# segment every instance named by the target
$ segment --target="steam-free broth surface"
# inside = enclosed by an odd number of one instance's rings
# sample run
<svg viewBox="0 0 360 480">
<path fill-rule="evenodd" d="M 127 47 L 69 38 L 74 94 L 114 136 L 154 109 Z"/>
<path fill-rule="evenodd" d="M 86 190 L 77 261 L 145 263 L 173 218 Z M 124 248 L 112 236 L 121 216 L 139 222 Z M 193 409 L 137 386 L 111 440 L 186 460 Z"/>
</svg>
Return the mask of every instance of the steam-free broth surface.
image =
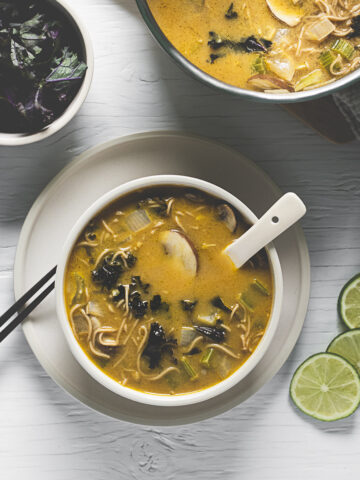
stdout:
<svg viewBox="0 0 360 480">
<path fill-rule="evenodd" d="M 265 332 L 272 306 L 272 278 L 265 251 L 259 254 L 242 269 L 236 270 L 230 260 L 221 251 L 249 227 L 231 207 L 201 192 L 172 187 L 159 189 L 147 189 L 123 198 L 111 205 L 89 224 L 79 238 L 68 263 L 65 280 L 65 299 L 72 328 L 81 346 L 92 361 L 108 375 L 125 386 L 146 392 L 162 394 L 180 394 L 201 390 L 219 382 L 239 368 L 255 349 Z"/>
<path fill-rule="evenodd" d="M 358 0 L 236 0 L 225 2 L 221 0 L 148 0 L 148 4 L 155 19 L 171 43 L 191 62 L 203 71 L 224 82 L 238 87 L 273 92 L 299 91 L 319 87 L 335 80 L 358 68 L 360 61 L 360 5 Z"/>
</svg>

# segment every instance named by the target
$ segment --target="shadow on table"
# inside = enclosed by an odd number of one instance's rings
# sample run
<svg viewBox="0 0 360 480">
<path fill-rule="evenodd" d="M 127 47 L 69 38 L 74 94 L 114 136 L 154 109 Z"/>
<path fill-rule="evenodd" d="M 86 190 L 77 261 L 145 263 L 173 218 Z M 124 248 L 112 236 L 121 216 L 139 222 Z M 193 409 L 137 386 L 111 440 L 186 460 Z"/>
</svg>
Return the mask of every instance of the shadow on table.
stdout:
<svg viewBox="0 0 360 480">
<path fill-rule="evenodd" d="M 0 220 L 5 222 L 23 220 L 36 197 L 56 174 L 76 155 L 80 153 L 77 146 L 84 143 L 78 139 L 85 136 L 84 126 L 76 116 L 66 127 L 55 135 L 39 143 L 18 147 L 0 147 L 0 190 L 1 194 L 0 211 Z"/>
<path fill-rule="evenodd" d="M 288 401 L 290 409 L 291 407 L 301 419 L 303 421 L 310 425 L 314 428 L 323 432 L 331 434 L 334 433 L 344 433 L 346 430 L 346 434 L 351 434 L 355 427 L 355 414 L 341 420 L 334 422 L 326 422 L 315 419 L 305 414 L 296 408 L 293 403 L 289 397 Z"/>
</svg>

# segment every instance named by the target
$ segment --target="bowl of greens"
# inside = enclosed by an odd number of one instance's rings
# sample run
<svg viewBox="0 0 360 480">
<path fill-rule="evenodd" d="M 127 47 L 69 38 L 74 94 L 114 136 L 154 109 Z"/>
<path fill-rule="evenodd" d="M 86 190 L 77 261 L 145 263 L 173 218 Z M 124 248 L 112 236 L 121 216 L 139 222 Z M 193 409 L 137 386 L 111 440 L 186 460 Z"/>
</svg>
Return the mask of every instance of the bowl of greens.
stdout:
<svg viewBox="0 0 360 480">
<path fill-rule="evenodd" d="M 0 2 L 0 145 L 16 146 L 33 143 L 46 138 L 62 129 L 76 114 L 85 100 L 92 81 L 94 66 L 94 58 L 91 39 L 85 28 L 74 13 L 63 0 L 8 0 Z"/>
</svg>

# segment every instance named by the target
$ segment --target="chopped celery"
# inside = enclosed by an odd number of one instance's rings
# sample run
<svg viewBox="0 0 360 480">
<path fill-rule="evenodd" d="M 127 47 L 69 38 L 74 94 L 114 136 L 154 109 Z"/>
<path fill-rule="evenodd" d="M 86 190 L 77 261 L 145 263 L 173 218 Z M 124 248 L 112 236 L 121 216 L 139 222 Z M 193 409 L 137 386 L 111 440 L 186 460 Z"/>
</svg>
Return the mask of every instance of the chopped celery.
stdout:
<svg viewBox="0 0 360 480">
<path fill-rule="evenodd" d="M 295 84 L 295 91 L 299 91 L 303 90 L 308 87 L 312 86 L 318 83 L 322 80 L 322 76 L 323 74 L 321 70 L 320 69 L 316 69 L 303 77 Z"/>
<path fill-rule="evenodd" d="M 354 53 L 355 49 L 352 44 L 341 38 L 336 40 L 333 44 L 331 48 L 334 52 L 338 53 L 346 59 L 349 60 L 351 59 Z"/>
<path fill-rule="evenodd" d="M 322 66 L 323 67 L 328 70 L 332 63 L 335 61 L 336 57 L 334 53 L 329 50 L 325 50 L 320 56 L 319 58 Z"/>
<path fill-rule="evenodd" d="M 200 361 L 201 365 L 207 368 L 211 367 L 210 366 L 210 361 L 212 356 L 214 352 L 214 350 L 213 348 L 209 348 L 204 354 Z"/>
<path fill-rule="evenodd" d="M 255 59 L 252 66 L 252 69 L 254 73 L 262 74 L 266 73 L 267 69 L 266 68 L 265 60 L 263 55 L 258 55 Z"/>
<path fill-rule="evenodd" d="M 253 288 L 254 288 L 263 295 L 265 296 L 269 296 L 270 295 L 269 291 L 261 282 L 256 279 L 255 278 L 252 284 Z"/>
<path fill-rule="evenodd" d="M 242 293 L 240 299 L 240 303 L 242 303 L 248 310 L 252 311 L 254 310 L 254 306 L 251 297 L 250 299 L 248 294 L 246 294 Z"/>
<path fill-rule="evenodd" d="M 193 380 L 193 379 L 197 378 L 197 374 L 191 365 L 186 359 L 187 358 L 182 357 L 181 360 L 181 362 L 185 371 L 189 377 Z"/>
<path fill-rule="evenodd" d="M 217 321 L 221 318 L 219 314 L 217 313 L 212 313 L 208 315 L 198 315 L 197 318 L 198 322 L 202 324 L 203 325 L 211 326 L 215 326 Z"/>
</svg>

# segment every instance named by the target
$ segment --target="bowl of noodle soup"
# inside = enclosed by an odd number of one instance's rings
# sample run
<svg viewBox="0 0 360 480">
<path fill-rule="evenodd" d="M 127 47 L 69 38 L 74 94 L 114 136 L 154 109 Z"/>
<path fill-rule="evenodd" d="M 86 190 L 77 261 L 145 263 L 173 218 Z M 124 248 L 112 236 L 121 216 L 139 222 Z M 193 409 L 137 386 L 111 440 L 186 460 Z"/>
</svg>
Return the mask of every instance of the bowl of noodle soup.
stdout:
<svg viewBox="0 0 360 480">
<path fill-rule="evenodd" d="M 314 99 L 334 92 L 357 81 L 360 76 L 360 6 L 356 0 L 263 0 L 247 1 L 233 0 L 225 4 L 219 0 L 177 0 L 165 3 L 160 0 L 137 0 L 138 7 L 150 31 L 161 46 L 183 69 L 202 82 L 217 89 L 253 100 L 276 103 L 288 103 Z"/>
<path fill-rule="evenodd" d="M 270 244 L 240 269 L 236 269 L 222 250 L 258 219 L 239 199 L 217 186 L 195 178 L 172 175 L 161 175 L 134 180 L 118 187 L 98 199 L 77 221 L 68 236 L 60 256 L 56 278 L 56 303 L 58 318 L 72 353 L 81 366 L 100 384 L 118 395 L 137 402 L 159 406 L 182 406 L 204 401 L 221 394 L 235 385 L 252 371 L 268 349 L 274 337 L 281 311 L 283 287 L 280 263 L 274 246 Z"/>
</svg>

